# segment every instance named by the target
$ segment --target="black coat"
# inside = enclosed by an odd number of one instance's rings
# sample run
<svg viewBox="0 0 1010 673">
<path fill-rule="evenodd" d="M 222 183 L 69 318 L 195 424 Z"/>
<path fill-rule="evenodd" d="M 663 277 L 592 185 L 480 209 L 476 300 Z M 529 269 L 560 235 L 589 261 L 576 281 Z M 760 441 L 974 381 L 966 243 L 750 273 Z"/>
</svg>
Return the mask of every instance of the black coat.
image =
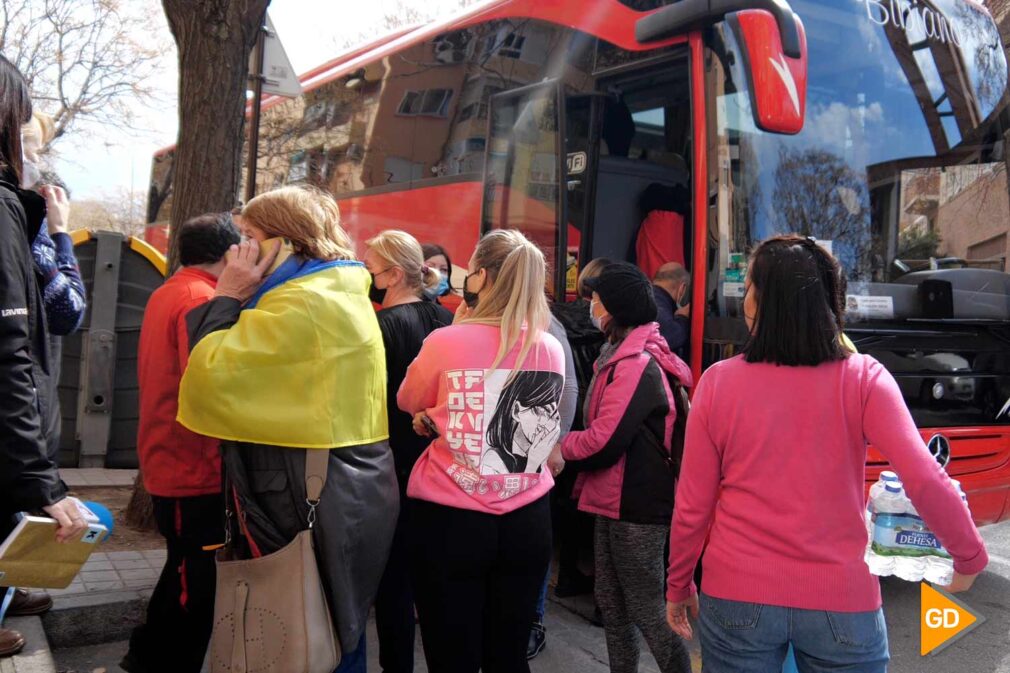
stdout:
<svg viewBox="0 0 1010 673">
<path fill-rule="evenodd" d="M 48 425 L 51 385 L 48 343 L 42 295 L 35 276 L 30 247 L 41 225 L 46 210 L 38 195 L 18 190 L 9 183 L 0 180 L 0 515 L 5 517 L 22 510 L 34 510 L 61 500 L 68 492 L 58 475 L 56 463 L 48 456 L 45 429 Z"/>
</svg>

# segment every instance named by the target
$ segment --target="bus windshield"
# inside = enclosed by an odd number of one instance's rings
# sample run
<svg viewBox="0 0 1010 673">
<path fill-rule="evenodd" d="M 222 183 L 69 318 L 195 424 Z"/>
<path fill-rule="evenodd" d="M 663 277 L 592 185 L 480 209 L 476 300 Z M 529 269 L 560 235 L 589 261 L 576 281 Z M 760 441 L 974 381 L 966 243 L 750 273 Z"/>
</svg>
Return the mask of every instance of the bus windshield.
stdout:
<svg viewBox="0 0 1010 673">
<path fill-rule="evenodd" d="M 710 248 L 718 241 L 711 291 L 716 316 L 739 317 L 747 252 L 757 241 L 778 233 L 796 232 L 816 238 L 839 258 L 848 276 L 846 323 L 852 326 L 914 321 L 985 322 L 1010 320 L 1010 276 L 1006 272 L 1010 218 L 1001 120 L 1005 112 L 1007 64 L 997 27 L 988 14 L 973 2 L 961 0 L 922 0 L 918 3 L 869 0 L 792 0 L 791 5 L 806 25 L 809 49 L 809 79 L 805 127 L 796 137 L 765 133 L 754 127 L 747 81 L 733 28 L 721 23 L 714 32 L 710 77 L 718 154 L 711 171 L 719 206 L 710 223 Z"/>
</svg>

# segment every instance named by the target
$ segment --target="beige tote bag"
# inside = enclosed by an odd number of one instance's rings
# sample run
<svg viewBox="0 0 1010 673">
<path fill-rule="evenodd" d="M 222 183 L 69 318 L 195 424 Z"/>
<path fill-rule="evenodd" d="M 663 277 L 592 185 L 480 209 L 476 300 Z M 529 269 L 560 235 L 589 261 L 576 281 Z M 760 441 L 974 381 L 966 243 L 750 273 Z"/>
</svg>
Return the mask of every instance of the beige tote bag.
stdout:
<svg viewBox="0 0 1010 673">
<path fill-rule="evenodd" d="M 246 560 L 228 560 L 228 547 L 218 553 L 214 624 L 210 647 L 211 673 L 332 673 L 340 661 L 341 653 L 317 566 L 311 530 L 315 519 L 315 511 L 327 475 L 329 450 L 306 450 L 306 496 L 310 505 L 309 528 L 299 533 L 288 545 L 269 555 Z"/>
</svg>

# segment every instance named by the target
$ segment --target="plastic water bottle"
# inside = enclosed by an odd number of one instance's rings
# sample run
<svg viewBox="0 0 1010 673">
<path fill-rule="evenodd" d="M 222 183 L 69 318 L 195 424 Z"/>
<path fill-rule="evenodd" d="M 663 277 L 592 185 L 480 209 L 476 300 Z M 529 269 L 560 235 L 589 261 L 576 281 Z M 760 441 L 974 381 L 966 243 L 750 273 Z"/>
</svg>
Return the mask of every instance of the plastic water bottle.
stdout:
<svg viewBox="0 0 1010 673">
<path fill-rule="evenodd" d="M 895 574 L 894 531 L 896 518 L 905 514 L 906 504 L 901 481 L 889 480 L 882 484 L 884 488 L 872 491 L 879 483 L 871 487 L 870 507 L 872 528 L 870 542 L 866 552 L 865 560 L 872 574 L 880 576 L 887 576 Z"/>
<path fill-rule="evenodd" d="M 872 539 L 872 529 L 873 525 L 872 520 L 874 499 L 882 493 L 887 483 L 892 482 L 901 482 L 898 476 L 894 471 L 885 470 L 880 473 L 877 481 L 870 488 L 867 502 L 866 515 L 868 533 Z"/>
</svg>

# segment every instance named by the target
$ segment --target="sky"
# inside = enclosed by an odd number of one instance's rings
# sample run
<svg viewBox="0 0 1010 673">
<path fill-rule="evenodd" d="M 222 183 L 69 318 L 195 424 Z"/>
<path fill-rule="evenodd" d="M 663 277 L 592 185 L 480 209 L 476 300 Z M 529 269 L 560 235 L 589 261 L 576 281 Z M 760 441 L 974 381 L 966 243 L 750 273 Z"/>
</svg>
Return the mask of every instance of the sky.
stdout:
<svg viewBox="0 0 1010 673">
<path fill-rule="evenodd" d="M 53 161 L 55 169 L 71 190 L 74 199 L 102 198 L 123 189 L 145 195 L 148 187 L 152 154 L 161 148 L 175 143 L 177 130 L 177 58 L 173 41 L 164 17 L 160 15 L 161 38 L 171 47 L 155 81 L 149 83 L 156 91 L 156 98 L 150 105 L 134 105 L 136 118 L 131 132 L 90 127 L 86 132 L 62 138 L 53 146 L 58 156 Z M 458 6 L 458 0 L 369 0 L 362 2 L 347 0 L 272 0 L 268 12 L 295 71 L 302 73 L 334 57 L 342 51 L 339 46 L 365 33 L 372 39 L 382 32 L 382 17 L 403 7 L 415 7 L 434 15 L 442 15 Z M 158 0 L 143 0 L 159 6 Z"/>
</svg>

